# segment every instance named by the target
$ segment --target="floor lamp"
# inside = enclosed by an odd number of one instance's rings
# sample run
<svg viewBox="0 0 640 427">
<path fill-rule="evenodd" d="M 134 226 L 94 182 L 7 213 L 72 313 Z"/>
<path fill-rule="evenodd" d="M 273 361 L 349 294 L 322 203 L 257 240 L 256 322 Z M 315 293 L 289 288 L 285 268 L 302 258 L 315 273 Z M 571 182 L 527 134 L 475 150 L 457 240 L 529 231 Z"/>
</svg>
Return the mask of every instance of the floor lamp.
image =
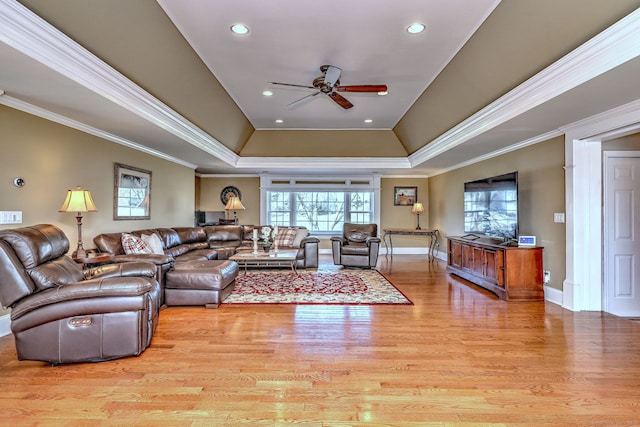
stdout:
<svg viewBox="0 0 640 427">
<path fill-rule="evenodd" d="M 415 202 L 412 208 L 412 213 L 416 213 L 417 215 L 417 225 L 416 230 L 421 230 L 419 219 L 420 214 L 424 212 L 424 208 L 422 203 L 418 202 Z"/>
<path fill-rule="evenodd" d="M 238 197 L 234 196 L 230 196 L 226 205 L 224 209 L 228 211 L 233 210 L 234 212 L 234 219 L 236 225 L 238 222 L 237 214 L 237 210 L 244 210 L 245 208 Z"/>
<path fill-rule="evenodd" d="M 82 212 L 96 212 L 97 210 L 89 190 L 84 190 L 79 186 L 74 190 L 68 190 L 66 197 L 59 211 L 60 212 L 77 212 L 76 218 L 78 230 L 78 242 L 77 249 L 72 254 L 72 258 L 86 258 L 87 254 L 83 247 L 82 236 Z"/>
</svg>

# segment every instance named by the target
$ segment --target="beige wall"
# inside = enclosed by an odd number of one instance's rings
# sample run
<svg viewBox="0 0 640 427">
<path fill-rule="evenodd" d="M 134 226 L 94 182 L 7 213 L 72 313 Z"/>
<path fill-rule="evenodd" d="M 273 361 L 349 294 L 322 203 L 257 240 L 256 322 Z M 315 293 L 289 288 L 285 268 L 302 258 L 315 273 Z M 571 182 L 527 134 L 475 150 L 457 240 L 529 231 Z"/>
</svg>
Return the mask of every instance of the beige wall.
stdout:
<svg viewBox="0 0 640 427">
<path fill-rule="evenodd" d="M 426 212 L 420 215 L 420 225 L 422 229 L 429 229 L 429 201 L 428 182 L 427 178 L 383 178 L 381 181 L 381 220 L 379 226 L 380 235 L 382 236 L 384 228 L 416 228 L 417 224 L 417 216 L 411 212 L 411 206 L 394 206 L 394 187 L 417 187 L 417 201 L 422 202 Z M 394 248 L 413 247 L 426 247 L 426 241 L 422 238 L 416 237 L 394 236 L 393 241 Z"/>
<path fill-rule="evenodd" d="M 0 126 L 2 130 L 0 166 L 0 210 L 19 210 L 23 212 L 23 226 L 41 223 L 52 223 L 62 228 L 69 238 L 74 249 L 77 242 L 77 228 L 74 214 L 58 212 L 68 189 L 74 188 L 78 185 L 90 190 L 99 212 L 85 214 L 83 220 L 83 240 L 86 249 L 92 247 L 92 238 L 101 232 L 118 231 L 160 226 L 186 226 L 194 224 L 194 170 L 149 155 L 4 106 L 0 106 Z M 114 161 L 152 171 L 151 220 L 113 221 L 113 186 Z M 22 177 L 27 184 L 19 189 L 12 184 L 14 177 Z M 15 225 L 0 225 L 0 228 L 13 228 Z"/>
<path fill-rule="evenodd" d="M 235 186 L 241 193 L 241 201 L 246 210 L 237 211 L 238 220 L 240 224 L 248 224 L 255 225 L 260 224 L 260 181 L 259 177 L 246 177 L 238 178 L 234 177 L 226 178 L 211 178 L 203 177 L 198 179 L 200 189 L 198 210 L 211 211 L 221 211 L 225 209 L 220 197 L 221 190 L 227 186 Z M 233 217 L 233 212 L 229 212 L 229 217 Z"/>
<path fill-rule="evenodd" d="M 407 152 L 393 131 L 389 130 L 256 130 L 240 153 L 243 156 L 268 157 L 407 157 Z"/>
<path fill-rule="evenodd" d="M 440 230 L 442 237 L 460 235 L 464 235 L 463 216 L 463 188 L 464 182 L 518 170 L 519 176 L 519 234 L 524 235 L 537 235 L 537 244 L 544 247 L 544 269 L 551 271 L 551 281 L 548 285 L 561 291 L 565 273 L 565 260 L 566 240 L 564 223 L 555 223 L 553 214 L 565 211 L 564 175 L 564 137 L 560 136 L 551 140 L 447 173 L 429 178 L 429 226 Z M 446 239 L 442 238 L 440 250 L 446 252 Z"/>
</svg>

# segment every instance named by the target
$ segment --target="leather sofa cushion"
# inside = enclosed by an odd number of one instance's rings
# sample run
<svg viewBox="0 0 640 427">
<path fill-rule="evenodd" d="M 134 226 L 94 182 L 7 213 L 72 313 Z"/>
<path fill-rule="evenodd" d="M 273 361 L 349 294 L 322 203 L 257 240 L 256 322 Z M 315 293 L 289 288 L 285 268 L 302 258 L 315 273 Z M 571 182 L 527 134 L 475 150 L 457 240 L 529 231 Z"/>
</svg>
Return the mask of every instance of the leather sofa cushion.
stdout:
<svg viewBox="0 0 640 427">
<path fill-rule="evenodd" d="M 239 270 L 237 262 L 227 261 L 210 260 L 208 261 L 192 261 L 176 264 L 175 268 L 166 274 L 166 287 L 177 289 L 210 289 L 219 290 L 223 289 L 236 279 Z"/>
<path fill-rule="evenodd" d="M 222 225 L 220 226 L 206 226 L 204 230 L 207 236 L 207 240 L 211 243 L 212 242 L 223 241 L 227 242 L 232 241 L 242 241 L 242 226 L 236 225 Z"/>
<path fill-rule="evenodd" d="M 80 266 L 69 257 L 64 256 L 40 265 L 32 269 L 28 270 L 28 273 L 38 289 L 43 290 L 51 287 L 62 286 L 77 282 L 84 280 L 84 274 Z"/>
<path fill-rule="evenodd" d="M 23 266 L 27 269 L 33 268 L 45 262 L 59 257 L 67 253 L 69 249 L 69 241 L 63 232 L 59 229 L 51 225 L 41 224 L 40 225 L 0 231 L 0 238 L 8 243 L 13 249 L 20 260 Z"/>
<path fill-rule="evenodd" d="M 121 237 L 122 233 L 103 233 L 96 236 L 93 240 L 95 245 L 99 250 L 101 252 L 106 253 L 110 253 L 116 255 L 121 255 L 125 254 L 124 250 L 122 246 Z"/>
<path fill-rule="evenodd" d="M 178 235 L 181 243 L 190 243 L 205 242 L 207 239 L 207 235 L 202 227 L 175 227 L 174 230 Z"/>
<path fill-rule="evenodd" d="M 377 233 L 377 225 L 373 224 L 344 224 L 344 236 L 350 244 L 355 242 L 356 243 L 363 243 L 370 237 L 376 237 Z"/>
<path fill-rule="evenodd" d="M 163 242 L 165 250 L 169 249 L 182 244 L 179 234 L 173 229 L 169 228 L 158 228 L 157 231 L 159 236 Z"/>
</svg>

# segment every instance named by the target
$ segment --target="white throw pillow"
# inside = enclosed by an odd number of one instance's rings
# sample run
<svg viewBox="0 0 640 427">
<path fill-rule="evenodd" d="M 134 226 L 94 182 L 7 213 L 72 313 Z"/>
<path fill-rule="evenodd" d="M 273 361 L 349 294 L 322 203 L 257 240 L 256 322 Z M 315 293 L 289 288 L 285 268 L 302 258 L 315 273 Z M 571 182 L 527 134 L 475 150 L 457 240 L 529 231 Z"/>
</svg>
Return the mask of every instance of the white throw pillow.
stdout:
<svg viewBox="0 0 640 427">
<path fill-rule="evenodd" d="M 294 239 L 292 245 L 292 247 L 296 247 L 296 248 L 300 247 L 300 245 L 303 239 L 307 237 L 309 233 L 309 230 L 305 228 L 298 228 Z"/>
<path fill-rule="evenodd" d="M 141 237 L 142 239 L 147 245 L 151 250 L 153 254 L 157 254 L 162 255 L 164 254 L 162 243 L 159 237 L 156 233 L 149 235 L 143 234 Z"/>
</svg>

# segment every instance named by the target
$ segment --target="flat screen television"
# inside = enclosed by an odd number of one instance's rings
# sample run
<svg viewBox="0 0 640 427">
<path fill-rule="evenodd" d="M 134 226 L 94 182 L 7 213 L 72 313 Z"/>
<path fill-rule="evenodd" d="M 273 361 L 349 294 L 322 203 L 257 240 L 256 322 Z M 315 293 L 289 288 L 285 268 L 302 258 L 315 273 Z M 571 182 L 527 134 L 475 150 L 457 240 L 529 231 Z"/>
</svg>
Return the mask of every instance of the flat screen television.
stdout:
<svg viewBox="0 0 640 427">
<path fill-rule="evenodd" d="M 465 233 L 501 238 L 505 241 L 517 239 L 518 235 L 518 171 L 464 183 L 464 227 Z"/>
</svg>

